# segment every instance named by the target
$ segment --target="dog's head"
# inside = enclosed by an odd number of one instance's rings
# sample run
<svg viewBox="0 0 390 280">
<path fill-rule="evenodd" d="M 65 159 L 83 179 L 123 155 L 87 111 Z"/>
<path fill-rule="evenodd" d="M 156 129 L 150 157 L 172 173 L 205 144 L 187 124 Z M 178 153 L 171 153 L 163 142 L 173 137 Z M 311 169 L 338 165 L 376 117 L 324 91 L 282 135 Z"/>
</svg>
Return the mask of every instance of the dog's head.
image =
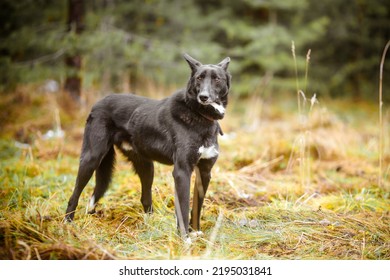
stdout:
<svg viewBox="0 0 390 280">
<path fill-rule="evenodd" d="M 228 100 L 228 96 L 230 85 L 230 81 L 231 77 L 227 69 L 231 59 L 228 57 L 223 60 L 219 63 L 215 65 L 211 64 L 204 65 L 187 54 L 184 54 L 184 57 L 188 63 L 191 69 L 191 76 L 187 86 L 187 99 L 193 104 L 195 104 L 200 114 L 211 120 L 223 119 Z"/>
</svg>

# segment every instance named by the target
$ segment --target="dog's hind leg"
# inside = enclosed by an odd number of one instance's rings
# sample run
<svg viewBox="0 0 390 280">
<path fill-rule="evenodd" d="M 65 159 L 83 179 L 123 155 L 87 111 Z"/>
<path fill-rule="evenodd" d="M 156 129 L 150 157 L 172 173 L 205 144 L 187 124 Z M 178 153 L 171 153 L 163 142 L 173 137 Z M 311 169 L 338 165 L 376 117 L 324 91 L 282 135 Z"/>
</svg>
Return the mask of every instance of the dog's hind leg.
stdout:
<svg viewBox="0 0 390 280">
<path fill-rule="evenodd" d="M 108 132 L 106 127 L 99 123 L 100 119 L 96 122 L 89 116 L 84 134 L 84 138 L 81 152 L 79 168 L 74 190 L 69 200 L 66 211 L 65 220 L 68 221 L 73 221 L 75 210 L 78 204 L 79 198 L 83 190 L 95 171 L 99 166 L 112 145 L 108 142 L 110 141 Z"/>
<path fill-rule="evenodd" d="M 152 187 L 154 175 L 154 167 L 153 162 L 139 157 L 137 154 L 134 153 L 130 156 L 128 156 L 129 160 L 133 163 L 134 170 L 138 175 L 140 179 L 142 188 L 141 200 L 145 213 L 153 213 L 152 198 Z"/>
<path fill-rule="evenodd" d="M 74 190 L 68 202 L 68 207 L 67 205 L 65 220 L 68 221 L 72 221 L 74 217 L 75 211 L 78 204 L 79 198 L 83 190 L 90 179 L 92 177 L 93 173 L 97 167 L 98 163 L 96 165 L 96 160 L 89 159 L 87 160 L 84 158 L 80 160 L 80 164 L 76 181 Z"/>
<path fill-rule="evenodd" d="M 98 202 L 102 197 L 108 188 L 109 184 L 110 184 L 113 172 L 115 160 L 115 151 L 113 145 L 105 156 L 96 170 L 95 176 L 96 178 L 96 185 L 92 196 L 90 202 L 90 208 L 88 213 L 91 214 L 95 213 L 95 208 Z"/>
</svg>

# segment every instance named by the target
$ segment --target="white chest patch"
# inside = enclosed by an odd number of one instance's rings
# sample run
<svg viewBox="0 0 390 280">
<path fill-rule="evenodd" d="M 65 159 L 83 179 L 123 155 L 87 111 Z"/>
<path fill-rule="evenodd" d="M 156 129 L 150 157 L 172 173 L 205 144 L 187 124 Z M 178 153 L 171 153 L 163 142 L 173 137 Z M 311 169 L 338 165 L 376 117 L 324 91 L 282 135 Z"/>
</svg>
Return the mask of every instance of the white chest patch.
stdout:
<svg viewBox="0 0 390 280">
<path fill-rule="evenodd" d="M 122 142 L 121 147 L 124 151 L 131 151 L 133 149 L 131 145 L 127 142 Z"/>
<path fill-rule="evenodd" d="M 213 145 L 214 146 L 207 147 L 201 146 L 198 151 L 199 154 L 201 159 L 208 159 L 213 158 L 219 155 L 219 152 L 217 148 Z"/>
<path fill-rule="evenodd" d="M 213 106 L 220 114 L 224 114 L 225 113 L 225 109 L 222 105 L 218 104 L 215 102 L 214 102 L 209 105 Z"/>
</svg>

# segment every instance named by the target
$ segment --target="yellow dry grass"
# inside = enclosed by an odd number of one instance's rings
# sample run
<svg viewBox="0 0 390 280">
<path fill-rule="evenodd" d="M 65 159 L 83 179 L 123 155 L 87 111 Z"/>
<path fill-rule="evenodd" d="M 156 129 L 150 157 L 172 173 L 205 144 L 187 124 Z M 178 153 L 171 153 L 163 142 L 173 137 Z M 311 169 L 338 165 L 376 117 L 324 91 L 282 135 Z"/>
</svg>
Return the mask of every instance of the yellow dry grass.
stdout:
<svg viewBox="0 0 390 280">
<path fill-rule="evenodd" d="M 0 107 L 4 112 L 2 121 L 3 129 L 0 144 L 1 167 L 0 178 L 0 259 L 390 259 L 389 135 L 385 138 L 383 158 L 384 170 L 382 187 L 378 187 L 378 125 L 375 120 L 377 108 L 369 103 L 352 103 L 348 101 L 321 100 L 306 117 L 305 127 L 301 124 L 294 104 L 295 98 L 282 97 L 252 102 L 232 99 L 226 118 L 221 123 L 226 136 L 220 138 L 221 155 L 213 171 L 213 178 L 206 197 L 201 225 L 205 234 L 197 239 L 189 246 L 183 243 L 177 232 L 174 211 L 173 181 L 170 167 L 157 164 L 153 190 L 155 212 L 151 215 L 142 214 L 139 182 L 130 165 L 119 156 L 112 185 L 101 202 L 96 215 L 85 215 L 85 209 L 93 189 L 93 180 L 88 184 L 81 198 L 75 222 L 67 225 L 62 222 L 67 201 L 72 191 L 76 174 L 83 126 L 88 109 L 78 110 L 64 98 L 32 93 L 33 89 L 22 89 L 12 97 L 4 98 Z M 61 124 L 66 134 L 64 139 L 43 140 L 42 135 L 55 126 L 55 108 L 59 108 Z M 305 159 L 301 158 L 302 139 L 304 139 Z M 384 118 L 384 125 L 389 124 L 389 113 Z M 15 145 L 15 140 L 29 143 Z M 300 170 L 303 159 L 305 170 Z"/>
</svg>

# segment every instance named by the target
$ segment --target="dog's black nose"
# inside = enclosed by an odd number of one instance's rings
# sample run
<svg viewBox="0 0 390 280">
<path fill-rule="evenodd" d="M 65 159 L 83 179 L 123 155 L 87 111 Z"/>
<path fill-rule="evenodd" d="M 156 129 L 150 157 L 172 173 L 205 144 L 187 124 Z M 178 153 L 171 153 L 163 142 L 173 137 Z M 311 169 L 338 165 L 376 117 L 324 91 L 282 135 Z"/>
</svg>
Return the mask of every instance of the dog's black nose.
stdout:
<svg viewBox="0 0 390 280">
<path fill-rule="evenodd" d="M 199 98 L 201 102 L 206 102 L 209 98 L 209 96 L 205 95 L 199 95 Z"/>
</svg>

